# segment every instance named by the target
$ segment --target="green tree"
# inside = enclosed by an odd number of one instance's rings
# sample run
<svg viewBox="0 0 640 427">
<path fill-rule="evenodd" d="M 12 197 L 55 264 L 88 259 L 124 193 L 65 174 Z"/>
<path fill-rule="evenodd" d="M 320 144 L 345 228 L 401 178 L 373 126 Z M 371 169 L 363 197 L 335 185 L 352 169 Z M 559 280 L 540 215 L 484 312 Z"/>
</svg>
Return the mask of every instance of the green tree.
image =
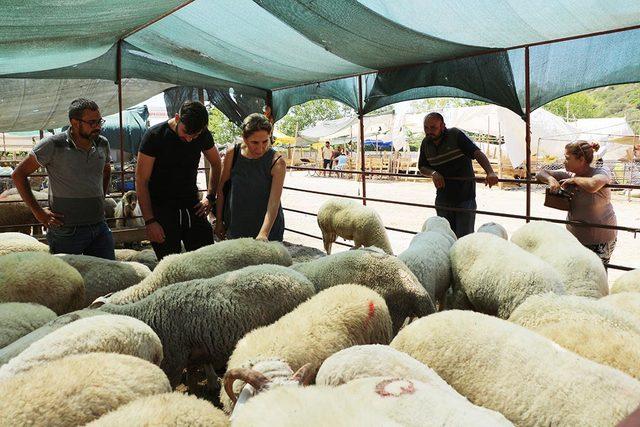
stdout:
<svg viewBox="0 0 640 427">
<path fill-rule="evenodd" d="M 588 92 L 579 92 L 563 97 L 559 98 L 545 105 L 544 108 L 554 114 L 562 117 L 571 119 L 582 118 L 594 118 L 603 116 L 603 104 Z"/>
<path fill-rule="evenodd" d="M 233 143 L 235 138 L 241 135 L 241 129 L 228 119 L 221 111 L 216 108 L 212 108 L 209 112 L 209 121 L 208 128 L 211 132 L 214 138 L 214 141 L 218 144 L 229 144 Z"/>
<path fill-rule="evenodd" d="M 314 125 L 317 121 L 339 119 L 353 114 L 353 110 L 345 105 L 333 100 L 322 99 L 309 101 L 303 104 L 291 107 L 287 115 L 276 123 L 276 128 L 281 132 L 289 136 L 295 136 L 296 126 L 299 132 L 310 126 Z"/>
</svg>

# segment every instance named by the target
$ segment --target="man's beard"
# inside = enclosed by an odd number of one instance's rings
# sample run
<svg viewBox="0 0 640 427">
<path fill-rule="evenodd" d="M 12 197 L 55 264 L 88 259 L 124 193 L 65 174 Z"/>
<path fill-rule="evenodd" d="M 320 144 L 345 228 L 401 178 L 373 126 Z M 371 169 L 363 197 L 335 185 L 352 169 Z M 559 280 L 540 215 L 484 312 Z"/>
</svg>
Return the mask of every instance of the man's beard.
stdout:
<svg viewBox="0 0 640 427">
<path fill-rule="evenodd" d="M 81 131 L 79 131 L 79 134 L 82 138 L 87 139 L 93 141 L 97 139 L 100 134 L 100 131 L 93 131 L 89 133 L 85 133 Z"/>
</svg>

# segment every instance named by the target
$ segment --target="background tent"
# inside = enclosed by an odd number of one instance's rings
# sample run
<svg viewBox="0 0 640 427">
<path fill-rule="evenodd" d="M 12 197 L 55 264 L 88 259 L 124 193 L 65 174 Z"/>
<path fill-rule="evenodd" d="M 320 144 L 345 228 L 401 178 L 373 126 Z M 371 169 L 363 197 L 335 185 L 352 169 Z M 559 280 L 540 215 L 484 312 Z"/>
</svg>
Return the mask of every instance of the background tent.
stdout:
<svg viewBox="0 0 640 427">
<path fill-rule="evenodd" d="M 148 128 L 147 123 L 149 116 L 147 105 L 142 106 L 129 108 L 123 112 L 123 118 L 124 140 L 123 148 L 126 153 L 135 156 L 138 151 L 142 137 Z M 113 160 L 119 160 L 120 151 L 120 136 L 119 115 L 116 114 L 105 117 L 105 124 L 103 125 L 101 134 L 108 139 Z"/>
</svg>

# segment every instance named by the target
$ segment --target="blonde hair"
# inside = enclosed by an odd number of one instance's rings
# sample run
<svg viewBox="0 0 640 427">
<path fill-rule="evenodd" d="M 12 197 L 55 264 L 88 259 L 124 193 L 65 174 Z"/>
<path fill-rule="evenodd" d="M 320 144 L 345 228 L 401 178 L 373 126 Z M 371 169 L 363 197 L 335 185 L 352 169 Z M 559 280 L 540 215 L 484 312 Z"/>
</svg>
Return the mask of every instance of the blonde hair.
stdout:
<svg viewBox="0 0 640 427">
<path fill-rule="evenodd" d="M 577 158 L 583 158 L 589 165 L 593 160 L 594 152 L 598 150 L 600 146 L 598 143 L 594 142 L 591 143 L 583 140 L 580 140 L 573 142 L 566 145 L 565 148 L 570 154 Z"/>
</svg>

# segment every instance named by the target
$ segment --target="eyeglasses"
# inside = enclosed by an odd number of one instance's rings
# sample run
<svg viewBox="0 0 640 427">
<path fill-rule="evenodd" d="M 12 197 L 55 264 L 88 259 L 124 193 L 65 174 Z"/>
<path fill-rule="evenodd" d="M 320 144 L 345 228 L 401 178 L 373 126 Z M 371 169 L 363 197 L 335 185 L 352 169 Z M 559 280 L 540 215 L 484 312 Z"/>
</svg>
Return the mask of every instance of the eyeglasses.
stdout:
<svg viewBox="0 0 640 427">
<path fill-rule="evenodd" d="M 95 127 L 104 125 L 106 121 L 105 119 L 90 120 L 88 121 L 80 119 L 76 119 L 79 121 L 87 124 L 91 127 Z"/>
</svg>

